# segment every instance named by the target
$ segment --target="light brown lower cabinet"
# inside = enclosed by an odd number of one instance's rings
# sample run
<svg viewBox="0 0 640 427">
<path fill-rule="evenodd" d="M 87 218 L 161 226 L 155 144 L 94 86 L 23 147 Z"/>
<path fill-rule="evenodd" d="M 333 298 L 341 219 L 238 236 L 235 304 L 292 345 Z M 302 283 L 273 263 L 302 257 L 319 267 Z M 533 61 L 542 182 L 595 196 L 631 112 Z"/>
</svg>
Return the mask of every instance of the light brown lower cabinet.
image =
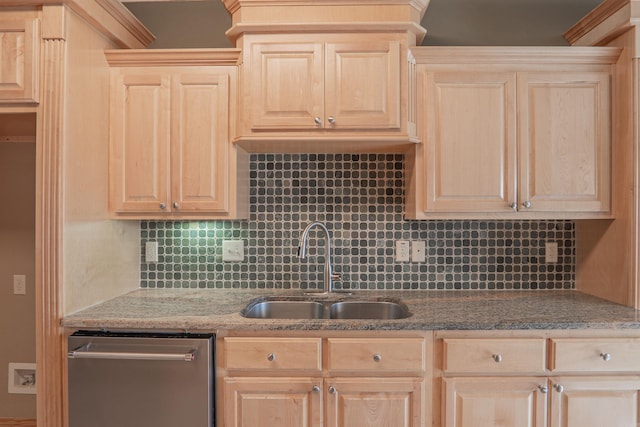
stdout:
<svg viewBox="0 0 640 427">
<path fill-rule="evenodd" d="M 419 379 L 387 378 L 340 378 L 330 379 L 293 377 L 281 378 L 266 377 L 256 378 L 225 378 L 226 426 L 277 427 L 418 427 L 425 426 L 421 409 L 423 395 L 423 381 Z"/>
<path fill-rule="evenodd" d="M 514 427 L 614 427 L 635 427 L 640 425 L 640 417 L 638 406 L 640 395 L 640 377 L 567 377 L 533 378 L 491 377 L 463 378 L 448 378 L 444 380 L 445 410 L 445 427 L 493 427 L 497 426 Z"/>
<path fill-rule="evenodd" d="M 245 378 L 225 378 L 225 426 L 232 427 L 317 427 L 322 425 L 322 399 L 321 394 L 322 378 L 277 377 Z"/>
<path fill-rule="evenodd" d="M 226 337 L 222 343 L 222 367 L 227 373 L 223 379 L 223 418 L 225 427 L 420 427 L 431 424 L 425 409 L 425 339 L 420 337 L 388 338 L 377 335 L 369 337 L 326 337 L 322 338 L 294 337 Z"/>
<path fill-rule="evenodd" d="M 638 337 L 572 337 L 564 335 L 560 337 L 547 336 L 525 337 L 446 337 L 441 341 L 442 357 L 442 426 L 449 427 L 637 427 L 640 423 L 640 342 Z"/>
</svg>

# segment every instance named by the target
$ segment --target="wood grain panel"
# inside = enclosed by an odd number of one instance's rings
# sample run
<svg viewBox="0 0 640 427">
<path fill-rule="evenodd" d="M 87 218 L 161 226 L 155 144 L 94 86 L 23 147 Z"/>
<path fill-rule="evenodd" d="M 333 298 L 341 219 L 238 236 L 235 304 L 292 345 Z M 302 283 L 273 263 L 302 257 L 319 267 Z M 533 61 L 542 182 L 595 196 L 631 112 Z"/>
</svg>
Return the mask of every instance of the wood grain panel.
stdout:
<svg viewBox="0 0 640 427">
<path fill-rule="evenodd" d="M 218 75 L 210 70 L 207 74 L 179 73 L 173 76 L 172 103 L 171 155 L 172 209 L 182 212 L 229 212 L 229 182 L 230 178 L 229 153 L 231 146 L 229 135 L 229 75 L 225 72 Z"/>
<path fill-rule="evenodd" d="M 22 102 L 37 102 L 39 95 L 39 58 L 40 50 L 39 27 L 39 19 L 26 19 L 22 20 L 0 21 L 0 101 L 9 103 Z"/>
</svg>

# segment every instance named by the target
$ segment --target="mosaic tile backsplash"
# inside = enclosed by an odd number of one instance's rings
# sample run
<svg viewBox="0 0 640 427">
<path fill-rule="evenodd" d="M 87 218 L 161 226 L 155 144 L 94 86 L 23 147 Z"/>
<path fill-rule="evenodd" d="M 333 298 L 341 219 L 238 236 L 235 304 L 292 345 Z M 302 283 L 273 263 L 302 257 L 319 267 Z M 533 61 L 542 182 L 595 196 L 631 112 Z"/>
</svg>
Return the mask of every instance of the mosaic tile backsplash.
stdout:
<svg viewBox="0 0 640 427">
<path fill-rule="evenodd" d="M 310 232 L 307 258 L 302 260 L 296 255 L 302 230 L 312 221 L 324 222 L 331 233 L 333 270 L 343 277 L 335 283 L 336 289 L 447 289 L 573 289 L 575 285 L 575 229 L 573 221 L 459 221 L 455 220 L 409 221 L 403 219 L 403 182 L 404 157 L 397 154 L 254 154 L 250 164 L 250 219 L 246 221 L 141 221 L 141 288 L 285 288 L 322 289 L 325 254 L 324 237 L 315 229 Z M 424 241 L 426 261 L 422 263 L 395 262 L 395 240 Z M 223 240 L 244 240 L 245 256 L 243 262 L 222 262 L 222 244 Z M 158 241 L 159 263 L 145 263 L 143 249 L 147 240 Z M 547 241 L 558 242 L 558 263 L 545 263 L 545 245 Z"/>
</svg>

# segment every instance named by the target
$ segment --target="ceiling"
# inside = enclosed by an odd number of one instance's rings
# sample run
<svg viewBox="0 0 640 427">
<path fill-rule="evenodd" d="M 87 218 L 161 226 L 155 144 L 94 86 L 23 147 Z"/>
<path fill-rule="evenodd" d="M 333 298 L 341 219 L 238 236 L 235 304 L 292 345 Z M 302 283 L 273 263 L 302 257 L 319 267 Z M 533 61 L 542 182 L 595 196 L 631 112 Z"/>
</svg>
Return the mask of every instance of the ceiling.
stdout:
<svg viewBox="0 0 640 427">
<path fill-rule="evenodd" d="M 431 0 L 422 24 L 428 31 L 422 45 L 535 45 L 546 46 L 567 44 L 562 34 L 603 0 Z M 125 4 L 157 38 L 150 48 L 216 48 L 233 47 L 224 34 L 231 25 L 231 20 L 220 0 L 174 1 L 124 0 Z"/>
</svg>

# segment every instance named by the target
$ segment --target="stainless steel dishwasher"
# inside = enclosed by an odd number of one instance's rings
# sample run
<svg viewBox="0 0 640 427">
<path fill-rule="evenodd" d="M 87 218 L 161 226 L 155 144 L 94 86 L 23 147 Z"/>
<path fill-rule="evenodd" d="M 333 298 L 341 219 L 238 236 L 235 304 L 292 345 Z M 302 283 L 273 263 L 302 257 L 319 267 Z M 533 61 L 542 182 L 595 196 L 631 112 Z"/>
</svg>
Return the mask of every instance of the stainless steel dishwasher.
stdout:
<svg viewBox="0 0 640 427">
<path fill-rule="evenodd" d="M 68 338 L 69 427 L 210 427 L 215 425 L 214 372 L 214 334 L 154 334 L 78 331 Z"/>
</svg>

